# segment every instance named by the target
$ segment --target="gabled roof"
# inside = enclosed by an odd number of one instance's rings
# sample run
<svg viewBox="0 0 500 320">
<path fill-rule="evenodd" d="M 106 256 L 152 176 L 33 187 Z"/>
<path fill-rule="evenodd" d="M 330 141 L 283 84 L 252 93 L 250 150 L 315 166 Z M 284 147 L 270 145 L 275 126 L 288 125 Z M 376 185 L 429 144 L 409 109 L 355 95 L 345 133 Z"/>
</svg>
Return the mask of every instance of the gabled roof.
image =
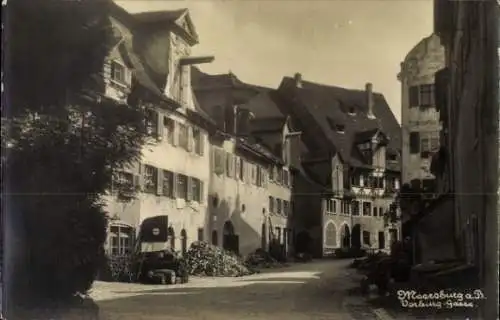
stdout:
<svg viewBox="0 0 500 320">
<path fill-rule="evenodd" d="M 373 93 L 374 106 L 373 111 L 375 119 L 369 118 L 366 94 L 365 90 L 355 90 L 315 83 L 302 80 L 301 88 L 297 88 L 295 78 L 285 77 L 277 91 L 282 109 L 287 109 L 297 122 L 301 123 L 301 128 L 305 141 L 317 142 L 312 151 L 321 154 L 326 154 L 338 152 L 343 160 L 356 167 L 366 166 L 364 159 L 353 147 L 357 135 L 370 135 L 380 129 L 389 139 L 389 149 L 400 150 L 401 134 L 400 127 L 394 115 L 390 109 L 383 95 L 377 93 Z M 337 130 L 336 125 L 345 126 L 341 133 Z"/>
</svg>

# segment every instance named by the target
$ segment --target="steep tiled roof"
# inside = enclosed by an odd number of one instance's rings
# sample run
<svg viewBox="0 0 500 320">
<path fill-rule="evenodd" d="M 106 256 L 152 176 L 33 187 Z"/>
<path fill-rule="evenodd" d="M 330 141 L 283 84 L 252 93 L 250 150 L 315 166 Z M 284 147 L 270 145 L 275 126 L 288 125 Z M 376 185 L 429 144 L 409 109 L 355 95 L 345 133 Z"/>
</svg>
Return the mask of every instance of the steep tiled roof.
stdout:
<svg viewBox="0 0 500 320">
<path fill-rule="evenodd" d="M 301 88 L 297 88 L 295 79 L 285 76 L 277 92 L 277 97 L 281 101 L 280 105 L 283 111 L 288 112 L 300 123 L 305 142 L 317 143 L 312 151 L 325 154 L 332 152 L 338 152 L 343 160 L 354 166 L 366 166 L 362 157 L 357 150 L 353 148 L 355 140 L 357 134 L 366 132 L 371 133 L 379 129 L 389 137 L 389 149 L 400 150 L 401 136 L 400 127 L 394 115 L 387 104 L 382 94 L 373 93 L 374 106 L 373 111 L 376 119 L 369 119 L 368 114 L 368 109 L 365 91 L 348 89 L 303 81 Z M 343 130 L 339 132 L 337 125 L 343 126 Z M 301 107 L 305 113 L 299 114 Z M 319 131 L 315 126 L 319 127 Z"/>
<path fill-rule="evenodd" d="M 286 119 L 269 94 L 273 89 L 247 84 L 238 79 L 233 73 L 211 75 L 203 72 L 195 67 L 191 67 L 191 81 L 195 95 L 201 107 L 210 114 L 211 110 L 216 106 L 224 106 L 232 104 L 237 104 L 242 105 L 251 110 L 255 117 L 251 124 L 257 127 L 262 126 L 267 129 L 271 126 L 275 127 L 281 120 L 281 127 Z"/>
</svg>

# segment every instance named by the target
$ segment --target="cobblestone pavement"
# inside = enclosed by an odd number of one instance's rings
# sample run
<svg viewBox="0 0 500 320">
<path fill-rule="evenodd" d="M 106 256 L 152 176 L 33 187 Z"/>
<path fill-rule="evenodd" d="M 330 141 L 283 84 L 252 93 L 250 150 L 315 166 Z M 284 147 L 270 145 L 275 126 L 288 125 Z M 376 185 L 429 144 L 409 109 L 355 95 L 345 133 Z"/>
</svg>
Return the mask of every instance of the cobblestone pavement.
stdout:
<svg viewBox="0 0 500 320">
<path fill-rule="evenodd" d="M 228 320 L 279 319 L 296 320 L 315 319 L 319 320 L 336 319 L 341 320 L 378 319 L 375 313 L 361 298 L 349 295 L 349 289 L 355 285 L 350 274 L 355 271 L 345 268 L 350 261 L 323 260 L 309 263 L 297 264 L 287 268 L 274 270 L 255 275 L 238 278 L 193 278 L 189 284 L 165 286 L 153 285 L 96 283 L 91 296 L 99 303 L 101 320 L 133 320 L 173 319 Z"/>
</svg>

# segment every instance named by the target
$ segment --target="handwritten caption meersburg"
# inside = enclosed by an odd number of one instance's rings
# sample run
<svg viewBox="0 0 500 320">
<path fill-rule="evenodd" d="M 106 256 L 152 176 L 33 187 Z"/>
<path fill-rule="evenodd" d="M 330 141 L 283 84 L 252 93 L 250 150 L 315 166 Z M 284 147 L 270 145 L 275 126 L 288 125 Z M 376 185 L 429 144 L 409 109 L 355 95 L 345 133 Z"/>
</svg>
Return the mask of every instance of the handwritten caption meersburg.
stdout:
<svg viewBox="0 0 500 320">
<path fill-rule="evenodd" d="M 442 309 L 465 308 L 472 308 L 477 307 L 476 302 L 485 299 L 483 292 L 479 289 L 478 289 L 467 292 L 460 292 L 440 290 L 439 292 L 419 293 L 414 290 L 397 290 L 397 296 L 402 307 L 411 308 L 433 308 Z"/>
</svg>

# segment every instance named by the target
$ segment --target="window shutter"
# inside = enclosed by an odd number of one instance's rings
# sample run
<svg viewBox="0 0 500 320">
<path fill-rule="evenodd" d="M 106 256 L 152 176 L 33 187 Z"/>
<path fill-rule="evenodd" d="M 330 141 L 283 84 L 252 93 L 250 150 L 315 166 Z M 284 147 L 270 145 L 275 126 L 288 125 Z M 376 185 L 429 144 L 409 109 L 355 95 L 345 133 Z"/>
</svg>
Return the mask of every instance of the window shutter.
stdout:
<svg viewBox="0 0 500 320">
<path fill-rule="evenodd" d="M 187 151 L 189 152 L 193 151 L 194 139 L 194 137 L 193 132 L 194 128 L 190 126 L 187 126 L 187 134 L 188 132 L 187 139 L 188 139 L 187 146 Z"/>
<path fill-rule="evenodd" d="M 203 155 L 204 155 L 204 150 L 205 146 L 204 148 L 205 142 L 205 136 L 201 130 L 200 129 L 199 137 L 200 153 L 198 154 Z"/>
<path fill-rule="evenodd" d="M 177 173 L 172 173 L 172 196 L 175 200 L 177 197 Z"/>
<path fill-rule="evenodd" d="M 143 175 L 144 167 L 142 163 L 138 162 L 133 166 L 135 167 L 134 174 L 134 181 L 135 187 L 141 190 L 143 185 Z"/>
<path fill-rule="evenodd" d="M 409 103 L 410 107 L 415 107 L 419 106 L 419 86 L 413 86 L 409 88 Z"/>
<path fill-rule="evenodd" d="M 162 195 L 163 193 L 163 171 L 158 168 L 155 168 L 157 177 L 157 195 Z"/>
<path fill-rule="evenodd" d="M 193 198 L 193 192 L 192 194 L 193 188 L 192 189 L 193 182 L 193 178 L 189 177 L 188 176 L 186 180 L 187 186 L 187 194 L 186 199 L 187 201 L 191 201 Z"/>
<path fill-rule="evenodd" d="M 163 114 L 162 116 L 161 112 L 156 112 L 156 136 L 157 140 L 161 141 L 163 137 L 164 126 L 163 119 Z"/>
<path fill-rule="evenodd" d="M 172 142 L 173 146 L 177 146 L 179 143 L 179 127 L 177 123 L 178 122 L 173 121 L 172 124 L 172 133 L 173 137 Z"/>
<path fill-rule="evenodd" d="M 204 203 L 204 183 L 201 179 L 199 182 L 199 193 L 200 191 L 199 200 L 200 198 L 199 203 Z"/>
<path fill-rule="evenodd" d="M 241 178 L 239 177 L 240 167 L 240 157 L 236 156 L 235 157 L 235 178 L 237 179 Z"/>
</svg>

